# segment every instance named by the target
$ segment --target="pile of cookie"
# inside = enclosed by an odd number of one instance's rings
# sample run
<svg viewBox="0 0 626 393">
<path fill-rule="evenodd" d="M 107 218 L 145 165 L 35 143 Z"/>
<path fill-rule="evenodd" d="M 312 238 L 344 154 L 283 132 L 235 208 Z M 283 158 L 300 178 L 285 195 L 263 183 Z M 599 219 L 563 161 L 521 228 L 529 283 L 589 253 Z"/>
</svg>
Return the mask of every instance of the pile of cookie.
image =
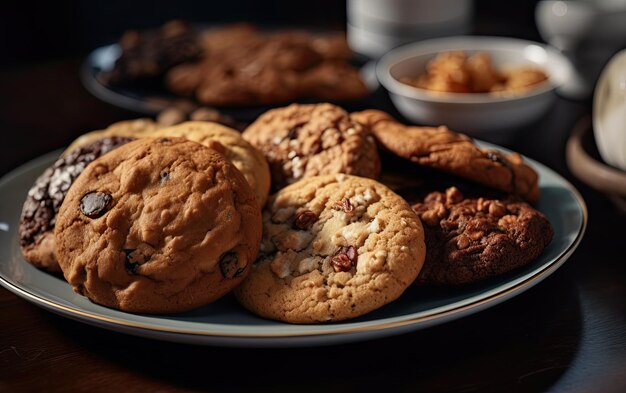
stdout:
<svg viewBox="0 0 626 393">
<path fill-rule="evenodd" d="M 358 69 L 349 63 L 352 53 L 343 34 L 317 34 L 296 30 L 287 30 L 264 32 L 247 23 L 221 26 L 199 32 L 187 23 L 177 20 L 167 23 L 155 31 L 127 31 L 119 42 L 121 53 L 112 70 L 104 72 L 98 77 L 103 83 L 114 86 L 130 86 L 134 84 L 155 81 L 171 92 L 181 96 L 194 97 L 199 103 L 215 106 L 249 106 L 280 103 L 302 98 L 337 101 L 358 99 L 366 96 L 368 91 L 360 76 Z"/>
<path fill-rule="evenodd" d="M 399 298 L 412 285 L 458 285 L 476 282 L 518 268 L 538 257 L 551 240 L 553 230 L 545 216 L 529 205 L 539 199 L 538 175 L 517 155 L 480 148 L 469 138 L 445 128 L 405 126 L 382 111 L 368 110 L 351 114 L 332 104 L 292 105 L 265 112 L 242 133 L 212 122 L 187 122 L 167 127 L 145 119 L 125 122 L 80 137 L 37 179 L 24 205 L 18 234 L 24 258 L 44 270 L 61 272 L 73 289 L 96 303 L 129 312 L 150 313 L 177 313 L 205 305 L 231 291 L 243 307 L 262 317 L 293 323 L 316 323 L 345 320 L 363 315 Z M 412 205 L 391 189 L 397 185 L 380 174 L 387 155 L 401 157 L 404 167 L 427 167 L 441 174 L 446 172 L 502 192 L 503 198 L 483 196 L 468 199 L 455 187 L 432 191 Z"/>
</svg>

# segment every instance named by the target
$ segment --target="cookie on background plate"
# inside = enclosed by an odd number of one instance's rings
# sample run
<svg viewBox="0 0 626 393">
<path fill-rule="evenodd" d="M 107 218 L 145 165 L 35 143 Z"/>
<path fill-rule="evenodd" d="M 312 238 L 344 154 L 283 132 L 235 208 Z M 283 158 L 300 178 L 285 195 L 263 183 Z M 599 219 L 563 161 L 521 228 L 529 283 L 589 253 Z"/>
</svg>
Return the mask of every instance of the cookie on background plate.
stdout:
<svg viewBox="0 0 626 393">
<path fill-rule="evenodd" d="M 378 110 L 366 110 L 350 114 L 352 119 L 370 128 L 381 146 L 390 152 L 419 164 L 447 172 L 505 192 L 518 195 L 532 203 L 537 202 L 539 197 L 538 174 L 524 162 L 521 156 L 516 153 L 506 154 L 498 151 L 479 148 L 468 136 L 451 131 L 444 126 L 432 127 L 408 126 L 400 123 L 386 113 Z"/>
<path fill-rule="evenodd" d="M 268 111 L 262 115 L 244 131 L 243 137 L 263 153 L 269 162 L 272 179 L 272 189 L 276 190 L 304 178 L 319 175 L 342 173 L 371 178 L 377 178 L 380 173 L 380 160 L 374 139 L 368 128 L 350 119 L 349 114 L 339 107 L 326 103 L 309 105 L 295 104 Z"/>
<path fill-rule="evenodd" d="M 133 138 L 121 137 L 106 137 L 95 141 L 85 146 L 76 148 L 63 157 L 59 159 L 41 175 L 37 179 L 29 191 L 21 215 L 18 231 L 21 249 L 24 259 L 38 267 L 54 273 L 61 272 L 55 253 L 55 243 L 54 230 L 57 214 L 68 190 L 74 181 L 89 163 L 101 156 L 118 147 L 133 140 Z"/>
<path fill-rule="evenodd" d="M 495 276 L 526 265 L 538 257 L 550 242 L 553 236 L 553 228 L 545 216 L 526 203 L 510 199 L 465 198 L 454 186 L 443 192 L 432 192 L 425 197 L 423 202 L 412 206 L 423 223 L 426 242 L 426 259 L 416 284 L 458 285 L 471 283 Z"/>
<path fill-rule="evenodd" d="M 261 237 L 261 213 L 253 191 L 241 173 L 221 154 L 198 143 L 181 138 L 143 138 L 127 144 L 91 163 L 76 180 L 67 195 L 58 214 L 55 230 L 57 256 L 65 277 L 75 291 L 86 296 L 95 303 L 129 312 L 152 313 L 173 313 L 185 311 L 211 302 L 231 290 L 249 273 L 249 266 L 256 258 Z"/>
<path fill-rule="evenodd" d="M 155 131 L 151 136 L 158 137 L 183 137 L 189 140 L 211 147 L 225 155 L 242 173 L 255 192 L 261 208 L 266 202 L 270 187 L 270 173 L 268 164 L 263 154 L 246 141 L 239 132 L 219 124 L 211 122 L 190 121 L 174 126 Z"/>
<path fill-rule="evenodd" d="M 271 197 L 263 213 L 263 238 L 261 253 L 250 274 L 235 291 L 236 297 L 245 308 L 263 317 L 293 323 L 315 323 L 344 320 L 368 313 L 398 298 L 417 276 L 423 264 L 425 252 L 423 229 L 419 219 L 404 200 L 383 185 L 371 179 L 340 174 L 306 178 L 285 188 Z"/>
</svg>

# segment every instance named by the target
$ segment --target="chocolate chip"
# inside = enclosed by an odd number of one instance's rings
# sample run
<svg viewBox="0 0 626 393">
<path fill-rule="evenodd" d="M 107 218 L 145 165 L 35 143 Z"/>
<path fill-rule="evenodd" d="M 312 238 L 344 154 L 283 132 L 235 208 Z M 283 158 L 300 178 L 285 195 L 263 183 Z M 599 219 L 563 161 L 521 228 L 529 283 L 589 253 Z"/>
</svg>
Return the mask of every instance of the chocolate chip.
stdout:
<svg viewBox="0 0 626 393">
<path fill-rule="evenodd" d="M 286 138 L 290 140 L 292 140 L 296 138 L 298 134 L 298 128 L 294 127 L 289 130 L 287 135 Z"/>
<path fill-rule="evenodd" d="M 134 251 L 137 251 L 134 249 L 124 249 L 125 257 L 125 266 L 126 270 L 133 274 L 135 274 L 137 268 L 140 264 L 135 259 Z"/>
<path fill-rule="evenodd" d="M 235 278 L 241 276 L 245 270 L 245 267 L 241 268 L 238 265 L 238 260 L 237 255 L 233 252 L 228 252 L 221 257 L 219 264 L 221 272 L 224 278 Z"/>
<path fill-rule="evenodd" d="M 167 182 L 170 178 L 170 175 L 168 171 L 166 170 L 164 170 L 160 172 L 161 183 Z"/>
<path fill-rule="evenodd" d="M 107 210 L 109 205 L 113 198 L 109 193 L 96 191 L 93 191 L 86 194 L 81 198 L 80 205 L 80 209 L 83 214 L 90 218 L 97 218 L 105 214 Z"/>
<path fill-rule="evenodd" d="M 335 272 L 342 272 L 350 271 L 352 267 L 356 265 L 358 256 L 357 253 L 356 248 L 352 246 L 339 248 L 332 257 L 330 262 Z"/>
<path fill-rule="evenodd" d="M 309 229 L 313 224 L 317 221 L 318 217 L 315 213 L 309 210 L 305 210 L 297 215 L 293 223 L 294 229 L 303 230 Z"/>
</svg>

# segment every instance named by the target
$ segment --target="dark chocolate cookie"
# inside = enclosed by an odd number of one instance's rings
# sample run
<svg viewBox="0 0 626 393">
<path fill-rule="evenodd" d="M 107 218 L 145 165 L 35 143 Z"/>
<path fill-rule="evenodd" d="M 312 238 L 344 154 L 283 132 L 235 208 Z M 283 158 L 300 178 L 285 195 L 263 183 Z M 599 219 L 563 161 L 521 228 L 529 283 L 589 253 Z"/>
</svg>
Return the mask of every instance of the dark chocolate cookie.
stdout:
<svg viewBox="0 0 626 393">
<path fill-rule="evenodd" d="M 197 32 L 188 24 L 178 19 L 165 24 L 158 30 L 141 32 L 134 30 L 127 31 L 122 37 L 119 43 L 122 52 L 111 72 L 103 75 L 104 81 L 111 84 L 117 84 L 137 81 L 142 79 L 158 77 L 171 68 L 181 63 L 198 59 L 202 55 L 198 40 Z"/>
<path fill-rule="evenodd" d="M 18 231 L 22 253 L 25 259 L 34 265 L 52 272 L 61 272 L 54 252 L 55 242 L 53 232 L 58 211 L 72 183 L 90 162 L 121 145 L 133 140 L 133 138 L 121 137 L 108 137 L 94 142 L 86 146 L 78 148 L 58 160 L 39 177 L 29 192 L 23 208 Z"/>
<path fill-rule="evenodd" d="M 553 229 L 546 217 L 526 203 L 509 199 L 498 200 L 481 198 L 467 199 L 453 186 L 444 192 L 434 192 L 429 194 L 422 203 L 415 204 L 413 208 L 423 222 L 426 246 L 426 259 L 422 270 L 416 281 L 417 284 L 437 284 L 452 285 L 472 283 L 524 266 L 539 256 L 552 239 Z"/>
</svg>

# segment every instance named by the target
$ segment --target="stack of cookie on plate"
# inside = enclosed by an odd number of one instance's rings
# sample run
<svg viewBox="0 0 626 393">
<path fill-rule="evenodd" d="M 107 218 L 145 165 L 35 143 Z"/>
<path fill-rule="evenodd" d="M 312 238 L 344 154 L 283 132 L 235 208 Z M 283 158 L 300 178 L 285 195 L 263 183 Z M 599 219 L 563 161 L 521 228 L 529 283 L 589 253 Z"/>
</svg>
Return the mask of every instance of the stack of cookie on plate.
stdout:
<svg viewBox="0 0 626 393">
<path fill-rule="evenodd" d="M 157 30 L 143 31 L 131 30 L 126 32 L 119 42 L 120 56 L 115 62 L 113 69 L 99 73 L 99 80 L 106 85 L 117 87 L 129 87 L 146 84 L 163 89 L 182 97 L 190 97 L 204 105 L 238 107 L 283 103 L 299 99 L 346 101 L 363 99 L 369 92 L 357 68 L 350 64 L 352 53 L 343 34 L 337 33 L 318 34 L 297 30 L 261 31 L 251 24 L 243 23 L 221 26 L 199 31 L 183 21 L 175 20 L 167 23 Z"/>
<path fill-rule="evenodd" d="M 265 112 L 242 133 L 211 122 L 188 122 L 165 128 L 146 120 L 126 122 L 81 137 L 35 182 L 24 205 L 19 233 L 24 258 L 38 267 L 62 274 L 75 291 L 100 304 L 129 312 L 152 313 L 175 313 L 206 305 L 232 290 L 242 306 L 263 317 L 294 323 L 314 323 L 345 320 L 363 315 L 399 298 L 412 285 L 459 285 L 478 281 L 523 266 L 537 257 L 549 243 L 553 230 L 545 217 L 527 203 L 539 200 L 538 176 L 519 156 L 481 148 L 465 136 L 444 128 L 407 127 L 380 111 L 371 110 L 350 114 L 333 104 L 292 105 Z M 397 193 L 397 183 L 384 175 L 390 154 L 402 157 L 403 177 L 410 184 L 410 167 L 427 167 L 439 173 L 446 172 L 503 192 L 504 198 L 487 195 L 467 199 L 456 187 L 438 189 L 419 198 L 413 206 Z"/>
</svg>

